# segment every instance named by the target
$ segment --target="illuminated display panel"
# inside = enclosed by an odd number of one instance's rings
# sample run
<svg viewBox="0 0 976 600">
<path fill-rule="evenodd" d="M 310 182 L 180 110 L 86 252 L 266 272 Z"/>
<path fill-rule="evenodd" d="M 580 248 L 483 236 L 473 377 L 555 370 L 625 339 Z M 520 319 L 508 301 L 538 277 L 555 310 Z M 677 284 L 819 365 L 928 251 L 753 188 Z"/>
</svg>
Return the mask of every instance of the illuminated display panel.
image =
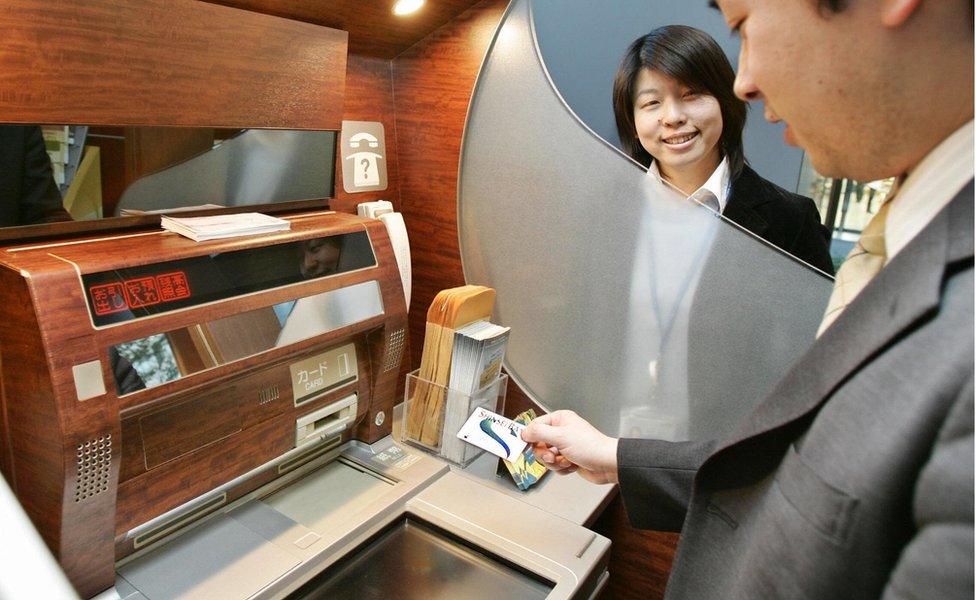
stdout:
<svg viewBox="0 0 976 600">
<path fill-rule="evenodd" d="M 82 281 L 93 323 L 97 326 L 110 325 L 291 284 L 374 266 L 376 262 L 366 231 L 357 232 L 157 263 L 82 275 Z"/>
</svg>

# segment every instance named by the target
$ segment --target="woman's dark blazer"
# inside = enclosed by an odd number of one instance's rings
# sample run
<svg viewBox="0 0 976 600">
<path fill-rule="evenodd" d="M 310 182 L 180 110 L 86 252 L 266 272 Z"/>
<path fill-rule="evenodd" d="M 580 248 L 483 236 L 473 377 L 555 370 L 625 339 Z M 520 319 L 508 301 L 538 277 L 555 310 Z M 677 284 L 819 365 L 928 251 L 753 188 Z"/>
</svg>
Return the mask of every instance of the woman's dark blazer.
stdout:
<svg viewBox="0 0 976 600">
<path fill-rule="evenodd" d="M 756 305 L 742 299 L 742 290 L 761 289 L 767 284 L 769 274 L 743 260 L 741 253 L 728 253 L 729 247 L 720 243 L 711 250 L 704 265 L 690 308 L 687 355 L 688 393 L 690 398 L 688 432 L 691 440 L 723 438 L 731 434 L 751 407 L 749 403 L 762 397 L 782 374 L 765 371 L 772 365 L 780 365 L 784 370 L 792 359 L 784 354 L 781 347 L 767 343 L 768 339 L 792 337 L 792 323 L 771 318 L 761 330 L 756 330 Z M 761 178 L 748 166 L 734 179 L 724 216 L 772 244 L 829 274 L 834 273 L 828 251 L 828 231 L 821 223 L 813 200 L 789 192 Z M 728 287 L 729 273 L 733 273 L 737 283 L 733 290 Z M 802 297 L 796 297 L 797 303 L 809 301 Z"/>
<path fill-rule="evenodd" d="M 809 198 L 791 193 L 762 178 L 748 166 L 744 166 L 742 172 L 733 181 L 723 216 L 790 254 L 829 274 L 833 274 L 833 266 L 829 251 L 830 232 L 820 221 L 820 216 L 813 201 Z"/>
</svg>

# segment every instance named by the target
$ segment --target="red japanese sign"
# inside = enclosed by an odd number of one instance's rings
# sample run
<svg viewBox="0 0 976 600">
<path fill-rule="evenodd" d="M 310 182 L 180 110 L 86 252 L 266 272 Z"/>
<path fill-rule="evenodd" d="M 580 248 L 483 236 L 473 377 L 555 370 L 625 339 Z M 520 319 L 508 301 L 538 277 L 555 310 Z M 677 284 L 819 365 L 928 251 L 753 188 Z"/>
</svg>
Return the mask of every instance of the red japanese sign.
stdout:
<svg viewBox="0 0 976 600">
<path fill-rule="evenodd" d="M 190 297 L 190 292 L 186 276 L 184 272 L 179 271 L 160 275 L 155 277 L 161 299 L 166 302 Z"/>
<path fill-rule="evenodd" d="M 143 278 L 133 279 L 124 281 L 124 285 L 128 302 L 130 308 L 139 308 L 156 304 L 161 302 L 154 277 L 145 277 Z"/>
<path fill-rule="evenodd" d="M 101 284 L 90 287 L 89 291 L 93 307 L 96 315 L 105 315 L 129 309 L 146 307 L 164 302 L 169 302 L 191 297 L 191 294 L 186 275 L 182 270 L 160 275 L 143 277 L 126 280 L 120 283 Z"/>
<path fill-rule="evenodd" d="M 91 296 L 92 304 L 97 315 L 104 315 L 126 310 L 128 306 L 124 295 L 122 283 L 112 283 L 102 285 L 92 286 L 89 291 Z"/>
</svg>

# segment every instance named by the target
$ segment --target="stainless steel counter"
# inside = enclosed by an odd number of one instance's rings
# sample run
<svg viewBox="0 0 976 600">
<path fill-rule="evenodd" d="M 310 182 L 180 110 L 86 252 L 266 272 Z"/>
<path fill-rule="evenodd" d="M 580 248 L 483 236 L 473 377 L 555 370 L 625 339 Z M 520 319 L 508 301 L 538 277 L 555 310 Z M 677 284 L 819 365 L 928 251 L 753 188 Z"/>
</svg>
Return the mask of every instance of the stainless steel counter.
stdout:
<svg viewBox="0 0 976 600">
<path fill-rule="evenodd" d="M 498 462 L 496 457 L 486 452 L 468 466 L 463 469 L 445 462 L 452 470 L 481 484 L 549 513 L 585 527 L 593 524 L 618 491 L 615 484 L 595 485 L 574 474 L 568 475 L 546 474 L 541 481 L 527 491 L 519 490 L 507 474 L 500 476 L 496 475 Z M 394 408 L 393 438 L 400 440 L 400 428 L 403 407 L 401 403 Z"/>
<path fill-rule="evenodd" d="M 273 483 L 221 509 L 164 542 L 129 557 L 118 565 L 116 588 L 98 597 L 132 600 L 171 598 L 280 598 L 317 597 L 314 587 L 341 575 L 357 560 L 382 560 L 370 551 L 405 527 L 429 528 L 444 539 L 436 543 L 454 554 L 469 552 L 479 557 L 463 569 L 448 569 L 445 575 L 458 579 L 447 586 L 430 571 L 432 550 L 417 551 L 398 577 L 416 586 L 427 580 L 431 587 L 413 591 L 425 598 L 436 598 L 435 593 L 457 594 L 458 587 L 485 579 L 476 565 L 497 573 L 507 568 L 543 585 L 524 589 L 549 589 L 546 599 L 591 598 L 605 583 L 610 541 L 582 527 L 603 500 L 593 494 L 582 508 L 571 478 L 548 476 L 538 491 L 523 494 L 494 476 L 494 461 L 483 459 L 464 471 L 451 470 L 447 464 L 388 438 L 370 446 L 350 441 Z M 544 510 L 546 501 L 566 505 L 565 516 Z"/>
</svg>

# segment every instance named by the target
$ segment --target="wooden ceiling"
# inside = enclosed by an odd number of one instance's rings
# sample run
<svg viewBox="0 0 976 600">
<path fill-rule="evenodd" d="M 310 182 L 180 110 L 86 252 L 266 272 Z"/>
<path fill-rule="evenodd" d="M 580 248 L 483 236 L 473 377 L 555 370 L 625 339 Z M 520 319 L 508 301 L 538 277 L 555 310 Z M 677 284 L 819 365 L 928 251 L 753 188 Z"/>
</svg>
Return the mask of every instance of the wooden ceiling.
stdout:
<svg viewBox="0 0 976 600">
<path fill-rule="evenodd" d="M 393 0 L 204 0 L 213 3 L 286 18 L 325 26 L 346 31 L 349 35 L 349 53 L 392 59 L 411 46 L 441 26 L 450 21 L 481 0 L 427 0 L 418 12 L 403 17 L 392 14 Z"/>
</svg>

